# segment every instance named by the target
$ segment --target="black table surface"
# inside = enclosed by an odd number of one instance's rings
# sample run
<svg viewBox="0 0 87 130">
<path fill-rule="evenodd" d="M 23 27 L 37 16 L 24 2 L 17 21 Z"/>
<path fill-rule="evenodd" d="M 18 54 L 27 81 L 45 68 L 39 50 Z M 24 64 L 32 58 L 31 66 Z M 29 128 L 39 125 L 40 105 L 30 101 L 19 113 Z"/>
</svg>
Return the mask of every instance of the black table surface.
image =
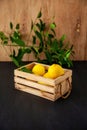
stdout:
<svg viewBox="0 0 87 130">
<path fill-rule="evenodd" d="M 50 101 L 34 95 L 17 90 L 14 87 L 14 69 L 16 68 L 15 65 L 11 62 L 0 62 L 0 130 L 8 129 L 10 130 L 14 130 L 18 129 L 19 130 L 21 129 L 26 130 L 26 129 L 31 130 L 57 130 L 71 130 L 75 129 L 82 130 L 87 128 L 87 61 L 74 61 L 74 65 L 72 69 L 73 70 L 72 83 L 72 91 L 70 95 L 67 99 L 63 99 L 61 98 L 54 102 Z"/>
</svg>

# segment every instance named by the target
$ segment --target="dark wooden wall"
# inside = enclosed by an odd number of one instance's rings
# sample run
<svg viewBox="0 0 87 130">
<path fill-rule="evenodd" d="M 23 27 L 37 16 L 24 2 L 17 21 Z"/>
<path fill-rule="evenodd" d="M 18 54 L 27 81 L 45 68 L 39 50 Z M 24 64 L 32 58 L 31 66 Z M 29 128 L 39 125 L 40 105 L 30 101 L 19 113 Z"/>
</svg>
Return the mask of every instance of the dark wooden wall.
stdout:
<svg viewBox="0 0 87 130">
<path fill-rule="evenodd" d="M 58 37 L 59 37 L 63 34 L 66 34 L 67 36 L 67 41 L 71 41 L 69 42 L 74 45 L 74 47 L 75 55 L 73 59 L 76 60 L 87 60 L 87 0 L 0 0 L 0 30 L 1 30 L 7 33 L 10 31 L 9 26 L 10 21 L 12 21 L 14 24 L 19 23 L 21 24 L 21 29 L 22 33 L 26 35 L 29 33 L 31 20 L 32 19 L 34 20 L 38 13 L 40 9 L 41 8 L 42 8 L 43 18 L 45 21 L 45 22 L 49 23 L 50 17 L 51 19 L 54 15 L 55 17 L 55 22 L 57 26 L 56 31 Z M 0 61 L 6 61 L 10 60 L 2 46 L 0 46 Z M 32 60 L 33 58 L 33 56 L 25 56 L 24 59 L 27 60 Z M 9 49 L 7 48 L 8 53 L 9 53 Z"/>
</svg>

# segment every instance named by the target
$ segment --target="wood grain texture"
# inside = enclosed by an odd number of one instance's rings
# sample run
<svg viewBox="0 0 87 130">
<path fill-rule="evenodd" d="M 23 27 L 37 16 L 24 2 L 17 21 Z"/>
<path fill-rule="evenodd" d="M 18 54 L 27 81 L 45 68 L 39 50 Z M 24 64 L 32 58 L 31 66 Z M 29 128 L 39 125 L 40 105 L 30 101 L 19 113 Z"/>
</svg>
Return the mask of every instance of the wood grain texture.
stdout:
<svg viewBox="0 0 87 130">
<path fill-rule="evenodd" d="M 0 0 L 0 30 L 5 31 L 3 32 L 9 33 L 10 30 L 9 25 L 10 21 L 12 21 L 16 26 L 16 23 L 20 23 L 21 25 L 21 31 L 22 33 L 25 37 L 28 36 L 30 28 L 31 20 L 32 19 L 34 20 L 38 13 L 41 7 L 42 9 L 43 17 L 44 21 L 48 23 L 49 25 L 50 20 L 54 15 L 55 17 L 55 22 L 57 25 L 56 32 L 58 37 L 59 37 L 63 34 L 66 34 L 67 36 L 67 41 L 71 41 L 69 42 L 74 45 L 75 57 L 74 55 L 73 60 L 87 60 L 87 0 L 36 0 Z M 0 46 L 0 61 L 9 61 L 10 59 L 4 49 Z M 31 55 L 29 56 L 25 55 L 24 60 L 32 60 L 35 58 Z M 9 54 L 9 49 L 7 46 L 7 50 Z"/>
</svg>

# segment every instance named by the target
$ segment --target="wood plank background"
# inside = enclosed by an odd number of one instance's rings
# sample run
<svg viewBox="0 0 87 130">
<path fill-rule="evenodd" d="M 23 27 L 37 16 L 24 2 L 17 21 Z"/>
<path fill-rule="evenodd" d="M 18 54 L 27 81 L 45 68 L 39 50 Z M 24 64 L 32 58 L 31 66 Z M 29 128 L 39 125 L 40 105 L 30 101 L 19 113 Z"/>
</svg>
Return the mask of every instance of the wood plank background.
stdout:
<svg viewBox="0 0 87 130">
<path fill-rule="evenodd" d="M 56 31 L 58 37 L 59 37 L 63 34 L 66 34 L 67 36 L 67 41 L 71 41 L 69 42 L 74 45 L 75 57 L 74 55 L 73 60 L 87 60 L 87 0 L 0 0 L 0 31 L 5 31 L 3 32 L 9 33 L 10 29 L 9 28 L 9 24 L 11 20 L 14 24 L 19 23 L 21 24 L 21 30 L 24 35 L 28 35 L 30 29 L 31 19 L 33 19 L 34 20 L 38 13 L 40 9 L 41 8 L 42 8 L 43 18 L 45 21 L 45 22 L 49 23 L 50 17 L 51 19 L 54 15 L 55 17 L 55 22 L 57 26 Z M 0 46 L 0 61 L 9 61 L 10 59 L 7 55 L 6 51 L 4 50 L 2 46 Z M 33 60 L 33 56 L 31 55 L 30 56 L 26 56 L 25 55 L 24 60 Z M 8 52 L 9 54 L 9 48 L 6 48 Z"/>
</svg>

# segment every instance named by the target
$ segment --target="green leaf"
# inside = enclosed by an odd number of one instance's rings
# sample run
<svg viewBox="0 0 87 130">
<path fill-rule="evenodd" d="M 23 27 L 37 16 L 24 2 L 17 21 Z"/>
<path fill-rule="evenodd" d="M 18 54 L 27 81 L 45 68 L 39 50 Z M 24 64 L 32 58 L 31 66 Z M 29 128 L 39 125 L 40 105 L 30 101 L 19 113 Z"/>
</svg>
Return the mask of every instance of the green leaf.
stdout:
<svg viewBox="0 0 87 130">
<path fill-rule="evenodd" d="M 12 59 L 12 61 L 13 59 L 17 67 L 19 64 L 21 67 L 22 59 L 25 53 L 30 53 L 32 51 L 28 48 L 19 48 L 18 51 L 17 56 L 14 49 L 13 52 L 14 53 L 10 56 Z"/>
<path fill-rule="evenodd" d="M 52 64 L 52 56 L 49 51 L 45 50 L 45 55 L 47 60 L 49 64 Z"/>
<path fill-rule="evenodd" d="M 32 73 L 32 70 L 28 69 L 30 68 L 23 67 L 19 69 L 21 70 L 19 71 L 27 72 L 28 73 Z"/>
<path fill-rule="evenodd" d="M 66 35 L 62 35 L 62 37 L 60 39 L 61 43 L 62 42 L 66 39 Z"/>
<path fill-rule="evenodd" d="M 34 55 L 37 60 L 39 59 L 39 52 L 37 47 L 32 46 L 31 48 Z"/>
<path fill-rule="evenodd" d="M 19 38 L 20 37 L 19 32 L 15 31 L 14 32 L 13 36 L 16 38 Z"/>
<path fill-rule="evenodd" d="M 36 36 L 37 36 L 41 43 L 43 41 L 41 33 L 37 31 L 35 31 Z"/>
<path fill-rule="evenodd" d="M 46 36 L 44 37 L 48 37 L 49 34 L 47 30 L 44 35 Z"/>
<path fill-rule="evenodd" d="M 36 25 L 41 32 L 41 26 L 38 22 Z"/>
<path fill-rule="evenodd" d="M 33 28 L 34 33 L 37 29 L 35 25 L 34 24 Z"/>
<path fill-rule="evenodd" d="M 13 37 L 11 36 L 10 35 L 10 39 L 13 44 L 15 41 Z"/>
<path fill-rule="evenodd" d="M 8 38 L 1 30 L 0 35 L 1 40 L 8 40 Z"/>
<path fill-rule="evenodd" d="M 0 33 L 0 38 L 5 37 L 5 35 L 1 30 Z"/>
<path fill-rule="evenodd" d="M 43 45 L 44 47 L 43 43 L 40 43 L 39 46 L 39 50 L 38 48 L 39 53 L 43 52 L 44 48 Z"/>
<path fill-rule="evenodd" d="M 51 23 L 50 26 L 51 29 L 55 29 L 56 25 L 55 23 Z"/>
<path fill-rule="evenodd" d="M 56 34 L 54 30 L 55 29 L 51 29 L 52 33 L 56 36 Z"/>
<path fill-rule="evenodd" d="M 36 55 L 38 55 L 39 54 L 38 49 L 37 47 L 32 46 L 31 48 L 32 50 L 35 54 Z"/>
<path fill-rule="evenodd" d="M 36 23 L 36 27 L 38 28 L 41 33 L 42 30 L 43 32 L 45 28 L 45 24 L 40 18 L 38 23 Z"/>
<path fill-rule="evenodd" d="M 48 46 L 51 47 L 52 41 L 53 40 L 49 39 L 45 42 L 48 43 L 44 46 L 47 48 Z"/>
<path fill-rule="evenodd" d="M 29 48 L 25 48 L 24 51 L 26 53 L 31 53 L 31 49 Z"/>
<path fill-rule="evenodd" d="M 21 62 L 23 57 L 25 53 L 23 49 L 21 48 L 18 49 L 18 53 L 16 57 L 16 58 L 19 62 L 20 63 Z"/>
<path fill-rule="evenodd" d="M 68 59 L 71 53 L 69 50 L 66 52 L 66 59 Z"/>
<path fill-rule="evenodd" d="M 34 24 L 33 26 L 33 21 L 31 19 L 31 29 L 32 31 Z"/>
<path fill-rule="evenodd" d="M 37 16 L 37 18 L 39 18 L 43 15 L 42 14 L 41 10 L 40 10 Z"/>
<path fill-rule="evenodd" d="M 20 29 L 20 24 L 17 24 L 16 27 L 17 30 Z"/>
<path fill-rule="evenodd" d="M 52 34 L 48 34 L 49 39 L 50 38 L 54 38 L 54 35 Z"/>
<path fill-rule="evenodd" d="M 36 44 L 36 36 L 33 36 L 33 44 Z"/>
<path fill-rule="evenodd" d="M 4 40 L 4 44 L 7 45 L 8 43 L 8 41 L 6 40 Z"/>
<path fill-rule="evenodd" d="M 20 66 L 16 58 L 11 55 L 10 56 L 10 57 L 15 65 L 18 67 Z"/>
<path fill-rule="evenodd" d="M 45 29 L 46 24 L 40 19 L 39 18 L 40 22 L 40 26 L 41 30 L 39 31 L 44 31 Z"/>
<path fill-rule="evenodd" d="M 62 36 L 59 40 L 59 44 L 60 50 L 64 45 L 64 41 L 66 37 L 67 36 L 63 35 Z"/>
<path fill-rule="evenodd" d="M 5 46 L 6 45 L 8 44 L 8 38 L 1 30 L 0 34 L 0 38 Z"/>
<path fill-rule="evenodd" d="M 25 46 L 25 42 L 22 40 L 18 38 L 19 39 L 15 39 L 13 38 L 15 43 L 19 45 L 20 46 L 24 47 Z"/>
<path fill-rule="evenodd" d="M 14 49 L 13 50 L 13 55 L 15 58 L 16 53 Z"/>
<path fill-rule="evenodd" d="M 14 23 L 10 22 L 10 29 L 13 29 L 13 24 Z"/>
<path fill-rule="evenodd" d="M 55 53 L 57 51 L 59 51 L 58 43 L 57 39 L 54 39 L 50 46 L 51 51 Z"/>
<path fill-rule="evenodd" d="M 72 67 L 73 65 L 73 63 L 70 59 L 69 61 L 69 65 L 70 63 L 69 67 Z"/>
<path fill-rule="evenodd" d="M 73 62 L 70 60 L 69 59 L 66 63 L 68 67 L 69 68 L 73 66 Z"/>
</svg>

